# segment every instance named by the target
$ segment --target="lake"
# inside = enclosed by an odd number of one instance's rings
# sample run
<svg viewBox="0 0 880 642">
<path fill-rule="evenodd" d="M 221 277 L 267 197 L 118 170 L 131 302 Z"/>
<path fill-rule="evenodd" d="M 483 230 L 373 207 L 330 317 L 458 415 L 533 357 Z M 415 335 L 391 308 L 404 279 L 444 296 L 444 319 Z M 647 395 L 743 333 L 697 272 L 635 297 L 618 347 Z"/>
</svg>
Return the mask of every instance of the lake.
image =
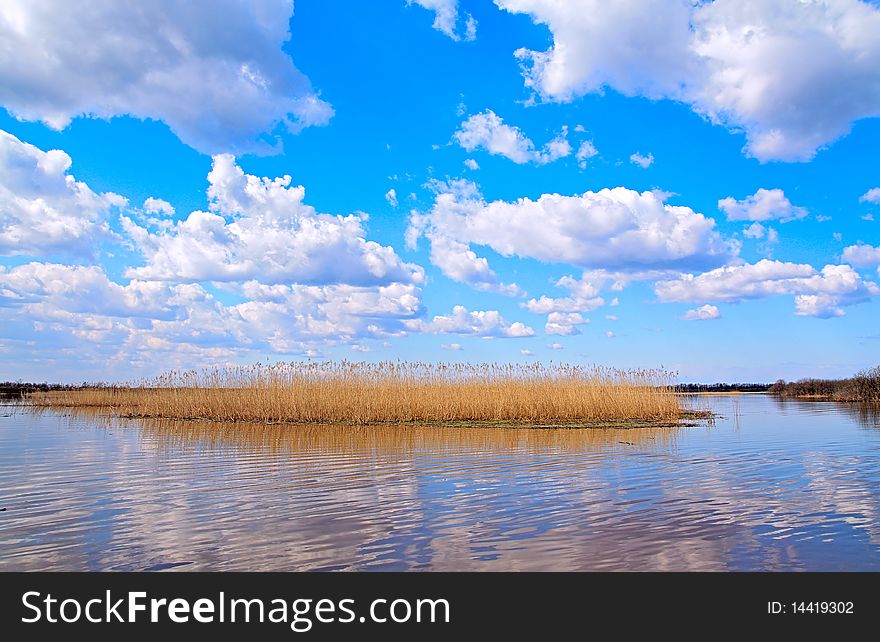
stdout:
<svg viewBox="0 0 880 642">
<path fill-rule="evenodd" d="M 296 427 L 126 421 L 54 412 L 35 413 L 8 405 L 0 407 L 0 510 L 0 570 L 668 570 L 880 570 L 880 416 L 869 408 L 828 402 L 782 401 L 767 395 L 696 396 L 691 403 L 719 414 L 713 425 L 658 429 L 604 430 L 588 429 L 402 428 Z"/>
</svg>

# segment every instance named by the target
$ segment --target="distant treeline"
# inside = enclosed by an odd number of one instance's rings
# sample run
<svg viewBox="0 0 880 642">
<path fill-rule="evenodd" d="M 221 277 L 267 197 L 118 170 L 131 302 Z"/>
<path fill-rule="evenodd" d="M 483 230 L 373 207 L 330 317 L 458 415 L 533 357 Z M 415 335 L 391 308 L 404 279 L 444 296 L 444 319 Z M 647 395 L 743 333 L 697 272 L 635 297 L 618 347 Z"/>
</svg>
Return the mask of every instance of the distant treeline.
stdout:
<svg viewBox="0 0 880 642">
<path fill-rule="evenodd" d="M 771 386 L 769 392 L 784 397 L 807 397 L 850 402 L 880 402 L 880 366 L 861 371 L 851 378 L 834 380 L 826 379 L 803 379 L 794 382 L 778 381 Z"/>
<path fill-rule="evenodd" d="M 766 392 L 771 388 L 771 384 L 761 383 L 720 383 L 708 384 L 689 383 L 685 384 L 677 384 L 674 391 L 684 393 L 713 392 Z"/>
<path fill-rule="evenodd" d="M 84 382 L 81 384 L 56 384 L 24 382 L 8 382 L 0 382 L 0 396 L 6 397 L 15 396 L 20 396 L 24 394 L 35 392 L 62 391 L 104 387 L 107 384 L 97 384 Z"/>
</svg>

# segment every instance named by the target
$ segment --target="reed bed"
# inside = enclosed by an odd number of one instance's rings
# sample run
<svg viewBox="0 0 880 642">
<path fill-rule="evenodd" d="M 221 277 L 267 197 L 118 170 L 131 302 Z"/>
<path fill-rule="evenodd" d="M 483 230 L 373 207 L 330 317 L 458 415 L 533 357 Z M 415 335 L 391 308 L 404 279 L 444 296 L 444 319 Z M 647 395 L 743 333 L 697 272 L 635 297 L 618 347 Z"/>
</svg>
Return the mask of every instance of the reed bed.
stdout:
<svg viewBox="0 0 880 642">
<path fill-rule="evenodd" d="M 623 370 L 562 364 L 554 365 L 463 364 L 386 361 L 375 363 L 343 361 L 339 362 L 301 362 L 170 372 L 152 380 L 142 380 L 128 385 L 30 393 L 26 399 L 33 406 L 106 409 L 115 416 L 198 420 L 229 422 L 349 424 L 427 424 L 468 422 L 557 426 L 568 425 L 675 423 L 687 415 L 680 398 L 673 394 L 672 374 L 658 370 Z"/>
</svg>

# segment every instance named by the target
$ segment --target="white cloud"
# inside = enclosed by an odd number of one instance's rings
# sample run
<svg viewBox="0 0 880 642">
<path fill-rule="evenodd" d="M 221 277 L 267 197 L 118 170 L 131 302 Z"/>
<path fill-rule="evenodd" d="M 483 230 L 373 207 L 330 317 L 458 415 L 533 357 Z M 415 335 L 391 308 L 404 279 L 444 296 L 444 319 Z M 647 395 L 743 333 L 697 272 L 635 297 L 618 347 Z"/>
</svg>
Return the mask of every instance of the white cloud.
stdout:
<svg viewBox="0 0 880 642">
<path fill-rule="evenodd" d="M 749 238 L 760 239 L 764 237 L 767 231 L 767 228 L 759 222 L 754 222 L 749 226 L 743 229 L 743 235 Z"/>
<path fill-rule="evenodd" d="M 527 349 L 521 349 L 519 353 L 523 356 L 533 356 L 534 354 L 531 350 Z"/>
<path fill-rule="evenodd" d="M 776 229 L 771 227 L 767 229 L 766 240 L 757 247 L 758 251 L 767 258 L 772 258 L 775 247 L 779 241 L 779 235 Z"/>
<path fill-rule="evenodd" d="M 591 323 L 589 319 L 584 317 L 580 314 L 575 312 L 568 313 L 562 312 L 549 312 L 545 328 L 546 335 L 554 335 L 567 336 L 580 333 L 577 326 Z"/>
<path fill-rule="evenodd" d="M 868 202 L 876 204 L 880 204 L 880 187 L 870 189 L 858 199 L 861 202 Z"/>
<path fill-rule="evenodd" d="M 177 296 L 187 291 L 185 286 L 174 286 L 159 282 L 133 281 L 128 286 L 122 286 L 110 281 L 99 266 L 79 266 L 45 263 L 29 263 L 8 269 L 0 269 L 0 299 L 2 307 L 39 304 L 43 306 L 42 314 L 57 313 L 99 314 L 104 316 L 172 319 L 176 317 L 179 311 L 174 303 Z"/>
<path fill-rule="evenodd" d="M 596 156 L 598 152 L 592 141 L 583 141 L 579 146 L 576 155 L 580 169 L 586 169 L 587 165 L 587 160 Z"/>
<path fill-rule="evenodd" d="M 425 236 L 433 246 L 431 260 L 450 278 L 475 285 L 498 283 L 487 259 L 477 257 L 470 246 L 485 246 L 506 257 L 530 258 L 549 263 L 564 263 L 585 268 L 598 267 L 628 271 L 667 269 L 702 269 L 723 264 L 738 251 L 715 231 L 715 222 L 687 207 L 666 205 L 661 194 L 650 192 L 639 193 L 622 187 L 570 196 L 544 194 L 536 200 L 522 198 L 512 202 L 502 201 L 486 202 L 474 184 L 467 181 L 434 184 L 437 193 L 434 205 L 428 213 L 411 215 L 407 242 L 411 247 L 419 236 Z"/>
<path fill-rule="evenodd" d="M 479 311 L 469 311 L 463 306 L 454 306 L 452 313 L 448 315 L 437 315 L 429 322 L 419 319 L 404 321 L 404 325 L 412 331 L 431 333 L 470 335 L 484 337 L 494 337 L 517 338 L 534 336 L 534 329 L 520 322 L 508 323 L 497 310 Z"/>
<path fill-rule="evenodd" d="M 433 24 L 433 28 L 443 33 L 455 41 L 463 40 L 472 42 L 476 37 L 477 21 L 469 14 L 459 15 L 458 0 L 407 0 L 407 5 L 415 4 L 434 12 L 435 16 Z M 457 29 L 459 23 L 463 23 L 462 34 Z"/>
<path fill-rule="evenodd" d="M 867 213 L 861 217 L 861 219 L 868 222 L 872 222 L 874 221 L 874 217 L 871 213 Z"/>
<path fill-rule="evenodd" d="M 705 304 L 697 308 L 689 310 L 681 317 L 684 320 L 709 320 L 721 318 L 720 310 L 715 306 L 709 304 Z"/>
<path fill-rule="evenodd" d="M 487 259 L 479 256 L 466 244 L 446 236 L 430 236 L 431 244 L 430 259 L 433 264 L 440 267 L 445 276 L 455 281 L 466 283 L 478 290 L 496 292 L 510 296 L 520 296 L 524 293 L 516 283 L 504 283 L 499 280 L 496 273 L 490 268 Z"/>
<path fill-rule="evenodd" d="M 143 210 L 148 214 L 161 215 L 169 217 L 174 216 L 175 208 L 167 201 L 161 198 L 149 197 L 143 203 Z"/>
<path fill-rule="evenodd" d="M 558 350 L 563 349 L 563 345 L 559 343 L 552 343 L 547 345 L 547 347 L 554 350 Z"/>
<path fill-rule="evenodd" d="M 662 302 L 684 302 L 717 301 L 732 302 L 778 295 L 795 295 L 796 314 L 803 316 L 829 317 L 843 315 L 840 307 L 860 303 L 880 294 L 880 289 L 875 283 L 863 280 L 849 265 L 826 265 L 820 272 L 808 264 L 787 263 L 765 259 L 753 264 L 746 263 L 722 267 L 699 275 L 685 274 L 674 280 L 659 281 L 655 285 L 655 291 Z"/>
<path fill-rule="evenodd" d="M 106 218 L 111 208 L 126 206 L 127 200 L 111 192 L 98 194 L 68 173 L 72 160 L 66 153 L 58 149 L 45 152 L 0 129 L 0 255 L 27 255 L 37 257 L 59 254 L 84 258 L 94 257 L 98 242 L 111 235 Z"/>
<path fill-rule="evenodd" d="M 266 349 L 281 353 L 305 353 L 320 343 L 348 343 L 364 338 L 398 335 L 408 330 L 403 322 L 417 318 L 422 311 L 418 288 L 411 284 L 365 287 L 346 285 L 309 286 L 265 285 L 253 281 L 234 286 L 235 291 L 246 299 L 241 304 L 223 305 L 200 284 L 174 284 L 165 282 L 133 280 L 126 284 L 113 283 L 101 268 L 40 263 L 31 263 L 9 269 L 0 268 L 0 318 L 6 328 L 5 338 L 15 339 L 8 328 L 25 327 L 27 337 L 53 337 L 65 344 L 87 347 L 86 354 L 107 358 L 113 355 L 125 361 L 137 354 L 155 364 L 155 351 L 215 357 Z"/>
<path fill-rule="evenodd" d="M 880 246 L 875 247 L 871 245 L 862 243 L 861 243 L 844 248 L 842 255 L 842 261 L 856 267 L 863 268 L 876 266 L 880 265 Z"/>
<path fill-rule="evenodd" d="M 653 164 L 654 160 L 653 154 L 642 155 L 640 152 L 634 152 L 629 158 L 631 163 L 639 166 L 644 169 L 649 167 Z"/>
<path fill-rule="evenodd" d="M 520 49 L 514 53 L 523 63 L 526 84 L 545 100 L 564 101 L 609 87 L 628 95 L 641 95 L 654 99 L 667 98 L 689 104 L 694 111 L 733 130 L 746 132 L 746 152 L 760 160 L 808 160 L 819 148 L 848 133 L 853 120 L 880 115 L 880 48 L 875 35 L 880 31 L 880 10 L 875 4 L 853 0 L 717 0 L 708 3 L 689 0 L 624 0 L 612 3 L 595 0 L 496 0 L 497 6 L 512 12 L 529 14 L 535 23 L 546 24 L 554 42 L 545 52 Z M 842 96 L 843 100 L 826 100 L 827 96 Z"/>
<path fill-rule="evenodd" d="M 464 161 L 465 166 L 469 169 L 473 171 L 477 170 L 479 169 L 479 165 L 476 160 L 469 158 Z"/>
<path fill-rule="evenodd" d="M 584 271 L 579 280 L 570 275 L 564 276 L 555 283 L 556 287 L 568 290 L 568 296 L 555 298 L 544 295 L 530 300 L 520 305 L 533 313 L 548 315 L 545 330 L 548 334 L 569 335 L 578 333 L 576 326 L 591 322 L 580 314 L 590 312 L 604 305 L 605 301 L 600 292 L 606 288 L 616 291 L 621 291 L 632 282 L 654 280 L 674 275 L 675 271 L 663 270 L 649 270 L 625 272 L 612 272 L 602 269 Z M 606 315 L 607 319 L 618 320 L 614 315 Z M 610 305 L 617 305 L 617 298 L 611 301 Z"/>
<path fill-rule="evenodd" d="M 441 345 L 441 349 L 451 351 L 460 351 L 463 349 L 460 343 L 445 343 Z"/>
<path fill-rule="evenodd" d="M 758 246 L 758 250 L 768 257 L 771 256 L 775 245 L 779 242 L 779 235 L 776 229 L 772 227 L 766 227 L 760 223 L 756 222 L 743 229 L 743 235 L 748 238 L 755 239 L 766 239 Z"/>
<path fill-rule="evenodd" d="M 253 279 L 266 283 L 294 283 L 371 285 L 398 282 L 413 283 L 422 281 L 421 267 L 403 263 L 392 247 L 365 240 L 364 215 L 335 216 L 319 213 L 303 202 L 305 191 L 302 186 L 291 186 L 291 176 L 269 179 L 245 174 L 230 155 L 215 156 L 208 178 L 209 212 L 195 211 L 169 229 L 150 230 L 123 216 L 123 227 L 147 262 L 144 266 L 130 268 L 125 272 L 128 278 L 175 281 L 242 281 Z"/>
<path fill-rule="evenodd" d="M 606 337 L 609 338 L 615 338 L 616 336 L 616 334 L 612 331 L 606 331 Z"/>
<path fill-rule="evenodd" d="M 471 15 L 467 14 L 465 21 L 465 27 L 464 40 L 468 41 L 472 41 L 476 39 L 478 21 Z"/>
<path fill-rule="evenodd" d="M 122 3 L 104 0 L 81 4 L 75 11 L 61 10 L 53 0 L 5 0 L 0 6 L 0 101 L 18 119 L 41 122 L 60 130 L 78 116 L 106 118 L 125 115 L 163 121 L 185 143 L 204 153 L 272 152 L 277 148 L 279 128 L 295 131 L 307 126 L 325 124 L 334 112 L 319 96 L 281 47 L 290 39 L 289 24 L 294 4 L 287 0 L 218 0 L 208 3 L 184 3 L 162 0 L 145 3 Z"/>
<path fill-rule="evenodd" d="M 778 220 L 783 223 L 804 218 L 808 213 L 806 209 L 792 204 L 781 189 L 769 189 L 760 188 L 752 195 L 742 200 L 737 200 L 732 197 L 727 197 L 718 201 L 718 208 L 725 213 L 729 221 L 761 221 Z"/>
<path fill-rule="evenodd" d="M 585 272 L 580 280 L 568 275 L 556 281 L 555 286 L 569 290 L 569 295 L 561 298 L 553 298 L 543 295 L 539 298 L 534 298 L 523 304 L 529 311 L 538 314 L 548 314 L 558 312 L 589 312 L 604 305 L 604 300 L 601 296 L 601 290 L 606 285 L 608 278 L 601 271 Z"/>
<path fill-rule="evenodd" d="M 573 151 L 567 139 L 567 128 L 564 127 L 559 135 L 550 141 L 540 150 L 535 149 L 534 143 L 519 128 L 505 124 L 502 119 L 491 110 L 486 111 L 471 116 L 462 123 L 460 129 L 454 133 L 453 138 L 461 147 L 470 152 L 479 149 L 484 149 L 491 154 L 503 156 L 518 164 L 531 163 L 542 165 L 570 155 Z"/>
<path fill-rule="evenodd" d="M 394 208 L 398 207 L 398 201 L 396 191 L 393 187 L 386 192 L 385 197 L 386 201 Z"/>
</svg>

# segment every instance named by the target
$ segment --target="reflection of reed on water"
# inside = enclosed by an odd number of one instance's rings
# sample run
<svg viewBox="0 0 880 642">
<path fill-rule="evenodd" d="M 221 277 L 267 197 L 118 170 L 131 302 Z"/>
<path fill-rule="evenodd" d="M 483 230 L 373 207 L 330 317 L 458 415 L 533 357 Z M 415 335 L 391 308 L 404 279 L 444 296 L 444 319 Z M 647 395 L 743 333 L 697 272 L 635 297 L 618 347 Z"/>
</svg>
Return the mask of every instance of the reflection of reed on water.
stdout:
<svg viewBox="0 0 880 642">
<path fill-rule="evenodd" d="M 863 428 L 868 429 L 880 430 L 880 405 L 867 403 L 838 403 L 837 406 L 842 408 L 849 415 Z"/>
<path fill-rule="evenodd" d="M 230 448 L 252 451 L 256 449 L 285 452 L 321 451 L 334 452 L 438 452 L 486 450 L 491 451 L 505 450 L 522 451 L 556 449 L 568 451 L 642 447 L 668 447 L 674 444 L 677 433 L 686 428 L 674 427 L 610 428 L 561 428 L 537 429 L 453 426 L 398 426 L 282 425 L 238 422 L 230 423 L 151 419 L 125 419 L 115 418 L 95 409 L 75 409 L 71 415 L 93 417 L 109 428 L 138 427 L 144 435 L 162 446 L 173 448 L 197 447 Z"/>
<path fill-rule="evenodd" d="M 880 404 L 865 402 L 836 402 L 822 399 L 798 398 L 789 398 L 778 396 L 771 396 L 777 408 L 783 409 L 787 408 L 804 412 L 821 412 L 822 408 L 842 412 L 851 417 L 863 428 L 868 429 L 880 430 Z"/>
</svg>

